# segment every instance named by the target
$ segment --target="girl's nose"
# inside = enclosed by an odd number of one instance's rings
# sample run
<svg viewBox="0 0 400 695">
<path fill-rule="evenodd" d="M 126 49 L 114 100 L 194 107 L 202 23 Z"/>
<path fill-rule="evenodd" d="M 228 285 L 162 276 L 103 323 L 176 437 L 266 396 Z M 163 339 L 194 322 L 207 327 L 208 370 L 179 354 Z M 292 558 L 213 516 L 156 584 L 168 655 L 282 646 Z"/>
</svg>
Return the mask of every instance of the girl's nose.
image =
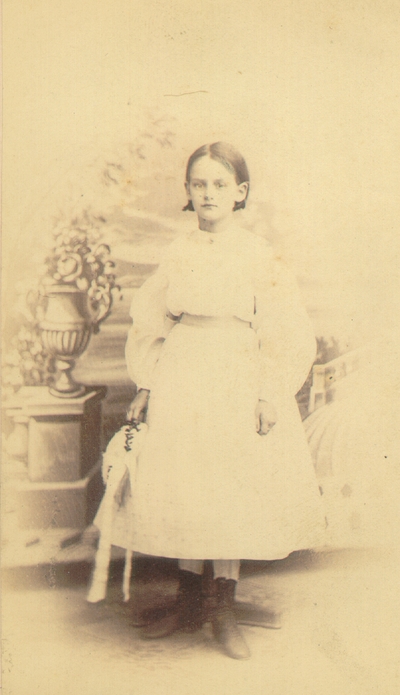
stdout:
<svg viewBox="0 0 400 695">
<path fill-rule="evenodd" d="M 207 186 L 206 188 L 205 186 L 204 196 L 206 200 L 210 200 L 212 197 L 212 193 L 211 188 Z"/>
</svg>

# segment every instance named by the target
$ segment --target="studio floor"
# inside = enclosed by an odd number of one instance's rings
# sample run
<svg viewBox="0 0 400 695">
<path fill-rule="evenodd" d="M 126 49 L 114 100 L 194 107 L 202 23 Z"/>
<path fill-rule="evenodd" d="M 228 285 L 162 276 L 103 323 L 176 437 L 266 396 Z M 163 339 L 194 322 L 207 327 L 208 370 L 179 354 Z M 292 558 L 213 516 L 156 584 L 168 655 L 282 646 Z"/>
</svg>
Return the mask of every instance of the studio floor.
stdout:
<svg viewBox="0 0 400 695">
<path fill-rule="evenodd" d="M 241 600 L 254 601 L 282 611 L 282 629 L 274 630 L 245 626 L 241 628 L 253 655 L 249 661 L 232 661 L 217 648 L 208 623 L 196 634 L 176 634 L 163 640 L 147 641 L 141 639 L 139 629 L 132 626 L 133 610 L 151 603 L 160 594 L 173 596 L 176 584 L 176 566 L 174 562 L 141 557 L 135 560 L 131 602 L 124 604 L 120 597 L 122 562 L 116 559 L 113 564 L 107 601 L 93 605 L 86 602 L 87 585 L 90 575 L 90 563 L 81 562 L 10 568 L 5 571 L 3 583 L 3 695 L 245 695 L 393 695 L 399 691 L 400 639 L 399 558 L 388 550 L 337 550 L 315 554 L 308 552 L 294 554 L 285 560 L 267 563 L 243 563 L 238 595 Z"/>
</svg>

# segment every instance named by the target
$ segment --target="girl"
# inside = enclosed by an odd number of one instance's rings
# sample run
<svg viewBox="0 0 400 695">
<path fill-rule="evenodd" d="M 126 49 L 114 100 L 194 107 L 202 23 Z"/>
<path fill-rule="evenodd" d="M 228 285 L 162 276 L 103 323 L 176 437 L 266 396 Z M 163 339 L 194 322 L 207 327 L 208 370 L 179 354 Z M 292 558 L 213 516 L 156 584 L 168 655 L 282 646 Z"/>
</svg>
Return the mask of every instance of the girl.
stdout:
<svg viewBox="0 0 400 695">
<path fill-rule="evenodd" d="M 237 210 L 245 207 L 249 191 L 249 173 L 243 157 L 232 146 L 220 142 L 198 148 L 188 160 L 185 186 L 189 202 L 183 210 L 196 212 L 197 222 L 171 244 L 156 273 L 145 282 L 134 298 L 131 311 L 133 321 L 126 347 L 127 370 L 139 389 L 128 411 L 128 418 L 142 419 L 147 408 L 148 435 L 139 459 L 132 501 L 133 516 L 131 548 L 142 553 L 179 559 L 180 575 L 178 598 L 174 609 L 142 630 L 145 637 L 162 637 L 178 629 L 198 629 L 202 623 L 201 577 L 204 559 L 213 560 L 216 607 L 212 617 L 213 634 L 231 658 L 247 658 L 250 652 L 236 623 L 233 609 L 235 589 L 239 576 L 240 559 L 267 560 L 282 558 L 294 550 L 316 546 L 322 522 L 320 497 L 295 398 L 310 369 L 315 355 L 315 340 L 294 280 L 281 261 L 275 258 L 267 242 L 240 227 Z"/>
</svg>

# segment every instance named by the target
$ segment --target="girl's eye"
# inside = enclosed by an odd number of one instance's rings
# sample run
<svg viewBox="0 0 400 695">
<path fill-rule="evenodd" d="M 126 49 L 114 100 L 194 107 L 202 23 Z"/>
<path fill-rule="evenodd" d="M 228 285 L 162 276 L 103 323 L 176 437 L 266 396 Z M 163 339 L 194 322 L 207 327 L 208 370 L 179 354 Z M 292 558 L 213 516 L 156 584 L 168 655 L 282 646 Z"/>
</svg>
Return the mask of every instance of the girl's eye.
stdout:
<svg viewBox="0 0 400 695">
<path fill-rule="evenodd" d="M 194 188 L 200 189 L 202 186 L 203 185 L 199 182 L 196 182 L 193 184 Z"/>
<path fill-rule="evenodd" d="M 221 188 L 225 187 L 225 184 L 221 182 L 217 182 L 216 186 L 217 188 Z"/>
</svg>

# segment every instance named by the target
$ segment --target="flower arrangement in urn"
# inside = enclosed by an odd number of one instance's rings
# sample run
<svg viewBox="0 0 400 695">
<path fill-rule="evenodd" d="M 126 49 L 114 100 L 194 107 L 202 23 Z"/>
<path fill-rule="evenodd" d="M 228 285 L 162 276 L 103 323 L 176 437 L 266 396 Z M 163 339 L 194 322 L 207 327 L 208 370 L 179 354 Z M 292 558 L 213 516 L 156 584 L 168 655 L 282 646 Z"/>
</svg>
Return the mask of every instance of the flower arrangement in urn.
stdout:
<svg viewBox="0 0 400 695">
<path fill-rule="evenodd" d="M 98 333 L 101 322 L 105 320 L 111 311 L 113 298 L 113 290 L 118 288 L 115 283 L 114 264 L 110 257 L 110 247 L 100 241 L 99 227 L 106 222 L 102 217 L 92 218 L 86 213 L 80 218 L 75 218 L 69 226 L 58 225 L 54 232 L 54 246 L 46 261 L 47 272 L 41 280 L 41 291 L 46 300 L 45 314 L 40 324 L 43 346 L 54 357 L 58 375 L 50 390 L 52 394 L 61 397 L 76 397 L 84 393 L 85 387 L 75 382 L 71 374 L 76 358 L 86 349 L 92 333 Z"/>
</svg>

